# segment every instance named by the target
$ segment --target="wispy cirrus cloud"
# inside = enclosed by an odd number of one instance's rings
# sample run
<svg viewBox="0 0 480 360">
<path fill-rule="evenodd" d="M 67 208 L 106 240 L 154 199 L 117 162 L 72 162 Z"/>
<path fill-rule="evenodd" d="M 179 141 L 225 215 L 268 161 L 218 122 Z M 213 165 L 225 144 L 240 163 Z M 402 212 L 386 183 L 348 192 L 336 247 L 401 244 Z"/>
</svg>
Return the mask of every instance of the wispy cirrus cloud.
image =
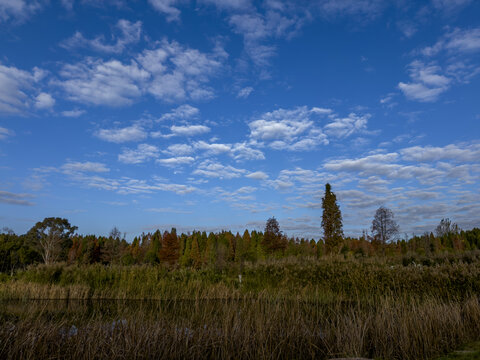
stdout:
<svg viewBox="0 0 480 360">
<path fill-rule="evenodd" d="M 0 189 L 0 203 L 12 205 L 16 205 L 31 206 L 36 205 L 29 200 L 35 196 L 28 194 L 22 194 L 14 193 L 6 191 L 1 191 Z"/>
<path fill-rule="evenodd" d="M 71 37 L 61 43 L 60 46 L 67 49 L 85 48 L 100 52 L 117 54 L 123 52 L 128 45 L 136 43 L 140 40 L 142 29 L 142 21 L 132 22 L 121 18 L 116 25 L 117 32 L 120 33 L 116 36 L 114 36 L 115 42 L 110 44 L 108 43 L 103 35 L 90 39 L 85 38 L 83 34 L 78 31 Z"/>
<path fill-rule="evenodd" d="M 35 13 L 41 9 L 44 3 L 42 1 L 32 0 L 4 0 L 0 2 L 0 22 L 12 21 L 23 22 Z"/>
<path fill-rule="evenodd" d="M 182 0 L 148 0 L 152 7 L 157 11 L 165 15 L 167 20 L 167 21 L 171 22 L 172 21 L 179 21 L 181 12 L 180 11 L 175 5 L 179 4 Z"/>
<path fill-rule="evenodd" d="M 105 164 L 97 162 L 68 162 L 61 166 L 61 170 L 65 173 L 85 172 L 102 173 L 109 172 L 110 170 Z"/>
<path fill-rule="evenodd" d="M 12 130 L 2 127 L 0 127 L 0 140 L 6 140 L 6 139 L 15 135 L 15 132 Z"/>
</svg>

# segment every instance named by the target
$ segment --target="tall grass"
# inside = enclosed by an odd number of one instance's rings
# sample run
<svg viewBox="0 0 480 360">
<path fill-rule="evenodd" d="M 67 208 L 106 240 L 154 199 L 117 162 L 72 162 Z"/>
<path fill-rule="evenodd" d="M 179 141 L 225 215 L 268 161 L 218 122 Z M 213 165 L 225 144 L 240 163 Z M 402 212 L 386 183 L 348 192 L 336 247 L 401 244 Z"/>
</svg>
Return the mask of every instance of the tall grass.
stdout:
<svg viewBox="0 0 480 360">
<path fill-rule="evenodd" d="M 103 358 L 125 359 L 142 358 L 216 358 L 255 359 L 310 358 L 324 359 L 332 357 L 358 356 L 387 359 L 426 359 L 452 350 L 464 342 L 474 340 L 480 332 L 480 304 L 477 297 L 459 301 L 442 301 L 434 299 L 405 302 L 390 298 L 385 298 L 368 306 L 358 302 L 337 302 L 329 305 L 311 304 L 296 300 L 266 301 L 262 299 L 238 301 L 197 301 L 189 302 L 173 301 L 167 305 L 157 306 L 155 314 L 130 309 L 125 313 L 91 315 L 85 318 L 80 313 L 52 316 L 52 310 L 19 314 L 20 318 L 4 320 L 0 326 L 0 359 L 29 358 L 78 358 L 82 359 Z"/>
<path fill-rule="evenodd" d="M 334 259 L 324 261 L 285 259 L 223 270 L 207 269 L 177 269 L 169 270 L 159 266 L 111 266 L 97 265 L 81 266 L 73 265 L 67 266 L 60 264 L 48 266 L 42 265 L 18 272 L 10 277 L 6 277 L 0 287 L 0 299 L 22 298 L 27 299 L 89 299 L 114 298 L 118 299 L 223 298 L 234 298 L 247 295 L 256 296 L 260 293 L 267 293 L 274 297 L 314 300 L 324 297 L 343 298 L 381 296 L 403 296 L 453 298 L 463 298 L 471 294 L 480 294 L 480 262 L 462 262 L 435 264 L 430 266 L 391 264 L 379 261 L 341 261 Z M 239 281 L 238 274 L 242 274 L 242 282 Z"/>
<path fill-rule="evenodd" d="M 297 260 L 293 258 L 258 263 L 224 269 L 168 269 L 157 266 L 67 266 L 63 264 L 34 267 L 0 278 L 0 358 L 109 358 L 120 359 L 143 358 L 216 358 L 255 359 L 308 358 L 322 359 L 352 356 L 387 359 L 428 359 L 452 350 L 464 343 L 480 339 L 480 263 L 475 261 L 435 261 L 421 266 L 413 261 L 392 263 L 385 260 L 345 260 L 340 258 Z M 148 303 L 132 299 L 149 299 Z M 107 302 L 96 299 L 118 299 Z M 58 299 L 45 301 L 31 299 Z"/>
</svg>

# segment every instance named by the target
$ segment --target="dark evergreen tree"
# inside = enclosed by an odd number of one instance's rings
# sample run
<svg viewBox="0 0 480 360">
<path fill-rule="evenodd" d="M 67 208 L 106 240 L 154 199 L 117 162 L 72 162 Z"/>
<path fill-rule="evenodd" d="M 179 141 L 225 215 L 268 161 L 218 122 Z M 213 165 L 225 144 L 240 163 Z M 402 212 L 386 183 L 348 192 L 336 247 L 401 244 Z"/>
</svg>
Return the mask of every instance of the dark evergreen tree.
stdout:
<svg viewBox="0 0 480 360">
<path fill-rule="evenodd" d="M 279 224 L 275 217 L 273 217 L 268 219 L 266 223 L 262 245 L 266 253 L 272 253 L 278 250 L 285 250 L 288 245 L 288 241 L 283 235 L 279 228 Z"/>
<path fill-rule="evenodd" d="M 336 195 L 331 190 L 331 185 L 327 182 L 325 189 L 325 194 L 322 200 L 322 207 L 323 211 L 322 220 L 322 224 L 324 235 L 324 240 L 327 251 L 332 252 L 332 251 L 337 252 L 340 250 L 340 246 L 343 236 L 343 228 L 341 212 L 336 200 Z"/>
</svg>

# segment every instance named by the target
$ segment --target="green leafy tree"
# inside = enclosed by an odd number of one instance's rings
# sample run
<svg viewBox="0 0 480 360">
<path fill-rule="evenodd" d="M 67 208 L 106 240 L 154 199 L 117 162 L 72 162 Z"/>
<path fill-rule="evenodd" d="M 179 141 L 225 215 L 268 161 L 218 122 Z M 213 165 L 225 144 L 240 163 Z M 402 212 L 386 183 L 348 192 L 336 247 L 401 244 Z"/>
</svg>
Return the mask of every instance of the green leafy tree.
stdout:
<svg viewBox="0 0 480 360">
<path fill-rule="evenodd" d="M 72 245 L 71 235 L 78 229 L 76 226 L 72 226 L 67 219 L 49 217 L 51 218 L 46 218 L 41 222 L 37 222 L 35 226 L 31 228 L 27 235 L 39 249 L 43 260 L 46 264 L 50 264 L 60 260 L 66 260 L 67 258 L 68 251 Z"/>
<path fill-rule="evenodd" d="M 321 225 L 324 233 L 324 240 L 327 251 L 332 252 L 332 251 L 339 252 L 343 236 L 343 228 L 341 211 L 337 203 L 336 196 L 331 190 L 331 186 L 328 182 L 325 187 L 325 194 L 322 200 L 322 206 L 323 212 Z"/>
</svg>

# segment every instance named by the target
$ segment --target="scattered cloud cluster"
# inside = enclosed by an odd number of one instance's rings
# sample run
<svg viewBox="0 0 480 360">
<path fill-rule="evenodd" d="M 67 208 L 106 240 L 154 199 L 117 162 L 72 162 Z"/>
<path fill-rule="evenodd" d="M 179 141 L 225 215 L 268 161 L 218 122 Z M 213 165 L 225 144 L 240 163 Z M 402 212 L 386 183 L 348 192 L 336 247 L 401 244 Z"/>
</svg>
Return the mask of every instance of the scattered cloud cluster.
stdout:
<svg viewBox="0 0 480 360">
<path fill-rule="evenodd" d="M 15 67 L 10 67 L 0 64 L 0 113 L 13 114 L 20 114 L 35 106 L 41 109 L 52 107 L 55 101 L 50 94 L 42 92 L 35 94 L 35 89 L 39 83 L 45 76 L 45 72 L 40 69 L 35 67 L 31 72 L 22 70 Z"/>
<path fill-rule="evenodd" d="M 397 87 L 402 91 L 407 98 L 422 102 L 433 102 L 438 100 L 441 94 L 445 92 L 454 84 L 468 83 L 474 77 L 480 73 L 480 66 L 472 57 L 480 51 L 480 28 L 466 29 L 461 29 L 457 28 L 446 32 L 434 45 L 423 48 L 418 52 L 425 58 L 421 60 L 417 59 L 411 62 L 408 69 L 411 80 L 409 83 L 400 82 Z"/>
<path fill-rule="evenodd" d="M 139 164 L 159 156 L 160 152 L 159 148 L 157 146 L 146 144 L 139 144 L 136 149 L 124 149 L 122 153 L 118 155 L 118 161 L 127 164 Z"/>
<path fill-rule="evenodd" d="M 437 100 L 441 94 L 449 88 L 451 81 L 451 79 L 441 74 L 441 69 L 439 66 L 431 64 L 425 64 L 415 59 L 409 66 L 410 77 L 412 81 L 409 83 L 400 82 L 398 85 L 399 89 L 404 93 L 407 98 L 424 102 L 432 102 Z"/>
<path fill-rule="evenodd" d="M 152 49 L 148 49 L 135 56 L 126 62 L 114 59 L 108 60 L 89 58 L 74 64 L 65 64 L 60 72 L 61 79 L 54 82 L 64 90 L 71 101 L 87 104 L 117 106 L 123 106 L 131 104 L 139 99 L 142 95 L 149 94 L 157 99 L 165 101 L 182 101 L 188 99 L 197 100 L 208 99 L 214 96 L 213 90 L 207 85 L 211 77 L 216 75 L 222 69 L 223 53 L 203 53 L 195 49 L 185 47 L 174 41 L 170 42 L 165 40 L 160 42 Z"/>
<path fill-rule="evenodd" d="M 249 123 L 251 140 L 255 143 L 265 144 L 273 149 L 280 150 L 303 151 L 310 151 L 316 148 L 320 145 L 329 145 L 329 136 L 335 138 L 343 138 L 366 131 L 369 114 L 363 115 L 359 115 L 352 113 L 344 118 L 339 117 L 330 109 L 314 107 L 310 109 L 305 106 L 294 109 L 280 109 L 270 112 L 265 113 L 258 118 Z"/>
</svg>

